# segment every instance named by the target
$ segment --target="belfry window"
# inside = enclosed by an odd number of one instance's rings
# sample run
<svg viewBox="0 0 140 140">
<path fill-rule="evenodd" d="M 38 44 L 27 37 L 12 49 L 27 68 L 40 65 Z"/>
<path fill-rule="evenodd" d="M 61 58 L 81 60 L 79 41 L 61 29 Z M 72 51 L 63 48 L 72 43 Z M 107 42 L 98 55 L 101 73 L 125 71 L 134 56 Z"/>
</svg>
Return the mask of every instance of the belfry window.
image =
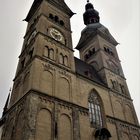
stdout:
<svg viewBox="0 0 140 140">
<path fill-rule="evenodd" d="M 84 57 L 85 61 L 95 54 L 96 53 L 96 49 L 94 48 L 93 48 L 87 52 Z"/>
<path fill-rule="evenodd" d="M 52 14 L 50 12 L 49 17 L 51 19 L 53 19 L 54 18 Z"/>
<path fill-rule="evenodd" d="M 56 16 L 54 17 L 55 21 L 56 22 L 60 21 L 59 20 L 58 16 Z"/>
<path fill-rule="evenodd" d="M 89 95 L 88 101 L 89 107 L 89 114 L 90 122 L 92 126 L 92 127 L 101 128 L 102 128 L 103 124 L 102 115 L 101 108 L 100 99 L 96 92 L 95 91 L 93 92 Z"/>
<path fill-rule="evenodd" d="M 62 26 L 66 25 L 65 24 L 63 20 L 62 19 L 61 21 L 57 15 L 54 15 L 50 13 L 49 16 L 49 18 L 53 21 L 58 23 Z"/>
<path fill-rule="evenodd" d="M 64 26 L 64 22 L 61 20 L 60 21 L 60 25 L 63 26 Z"/>
</svg>

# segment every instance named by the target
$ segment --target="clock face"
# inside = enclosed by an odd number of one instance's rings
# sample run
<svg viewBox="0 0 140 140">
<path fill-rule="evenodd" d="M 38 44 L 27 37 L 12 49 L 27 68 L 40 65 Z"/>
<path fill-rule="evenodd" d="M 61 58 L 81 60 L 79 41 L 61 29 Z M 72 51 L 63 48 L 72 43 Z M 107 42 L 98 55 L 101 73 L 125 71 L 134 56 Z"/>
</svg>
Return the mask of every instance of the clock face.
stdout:
<svg viewBox="0 0 140 140">
<path fill-rule="evenodd" d="M 64 38 L 61 32 L 54 28 L 50 28 L 50 34 L 52 37 L 53 38 L 58 41 L 62 42 L 64 39 Z"/>
</svg>

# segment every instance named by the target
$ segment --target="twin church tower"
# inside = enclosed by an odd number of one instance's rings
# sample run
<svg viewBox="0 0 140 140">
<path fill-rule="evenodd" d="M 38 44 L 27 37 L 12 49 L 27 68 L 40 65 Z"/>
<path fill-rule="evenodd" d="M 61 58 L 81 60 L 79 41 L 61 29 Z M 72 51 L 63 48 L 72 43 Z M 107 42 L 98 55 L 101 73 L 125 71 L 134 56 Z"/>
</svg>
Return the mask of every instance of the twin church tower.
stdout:
<svg viewBox="0 0 140 140">
<path fill-rule="evenodd" d="M 82 31 L 80 40 L 76 48 L 80 53 L 80 59 L 74 57 L 72 42 L 70 19 L 74 14 L 63 0 L 34 0 L 33 4 L 25 20 L 28 24 L 21 53 L 19 57 L 19 61 L 14 81 L 12 92 L 5 105 L 2 118 L 0 120 L 0 139 L 3 140 L 140 140 L 140 128 L 131 98 L 129 92 L 117 52 L 116 47 L 118 44 L 106 27 L 101 24 L 99 14 L 94 8 L 92 4 L 88 2 L 85 7 L 85 13 L 83 14 L 85 27 Z"/>
</svg>

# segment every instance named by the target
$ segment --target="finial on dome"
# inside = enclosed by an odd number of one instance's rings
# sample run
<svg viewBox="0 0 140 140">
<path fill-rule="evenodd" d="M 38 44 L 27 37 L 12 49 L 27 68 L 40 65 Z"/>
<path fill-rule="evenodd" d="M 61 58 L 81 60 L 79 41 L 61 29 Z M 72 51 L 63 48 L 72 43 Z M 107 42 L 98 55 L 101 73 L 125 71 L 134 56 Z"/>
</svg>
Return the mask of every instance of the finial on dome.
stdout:
<svg viewBox="0 0 140 140">
<path fill-rule="evenodd" d="M 99 13 L 95 10 L 93 4 L 89 2 L 91 0 L 87 0 L 87 4 L 85 6 L 85 13 L 83 14 L 84 20 L 84 24 L 86 25 L 90 24 L 97 23 L 100 21 Z"/>
</svg>

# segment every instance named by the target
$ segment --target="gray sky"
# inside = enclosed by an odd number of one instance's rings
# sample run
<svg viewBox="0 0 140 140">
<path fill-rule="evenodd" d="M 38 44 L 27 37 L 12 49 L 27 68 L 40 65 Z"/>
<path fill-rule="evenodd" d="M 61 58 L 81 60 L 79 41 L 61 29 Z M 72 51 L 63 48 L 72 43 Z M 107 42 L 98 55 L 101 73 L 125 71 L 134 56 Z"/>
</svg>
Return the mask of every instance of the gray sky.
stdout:
<svg viewBox="0 0 140 140">
<path fill-rule="evenodd" d="M 127 79 L 128 86 L 130 91 L 139 120 L 140 120 L 140 86 L 139 88 L 140 80 L 140 40 L 139 42 L 140 36 L 140 4 L 139 0 L 90 0 L 94 5 L 95 9 L 99 11 L 102 24 L 107 27 L 115 38 L 120 44 L 117 48 L 118 52 L 125 75 Z M 26 22 L 22 21 L 26 16 L 32 4 L 33 0 L 12 0 L 12 3 L 8 0 L 0 0 L 0 116 L 9 91 L 10 87 L 12 87 L 12 81 L 14 77 L 17 65 L 18 59 L 21 49 L 23 41 L 23 37 L 25 33 L 26 29 Z M 82 16 L 84 11 L 84 7 L 86 3 L 86 0 L 64 0 L 72 10 L 73 12 L 78 13 L 72 17 L 71 22 L 73 34 L 73 47 L 75 47 L 80 37 L 81 30 L 85 27 L 83 23 Z M 78 52 L 75 52 L 75 55 L 78 56 Z"/>
</svg>

